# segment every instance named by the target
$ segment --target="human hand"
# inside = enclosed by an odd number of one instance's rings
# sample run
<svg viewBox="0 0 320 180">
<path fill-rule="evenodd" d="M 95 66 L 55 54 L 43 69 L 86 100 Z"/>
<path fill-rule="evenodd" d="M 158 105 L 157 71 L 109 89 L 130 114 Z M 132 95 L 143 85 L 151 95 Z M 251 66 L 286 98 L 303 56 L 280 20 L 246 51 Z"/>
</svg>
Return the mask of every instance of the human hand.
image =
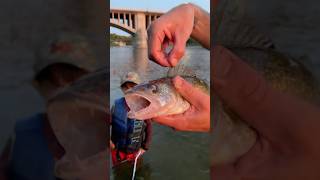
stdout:
<svg viewBox="0 0 320 180">
<path fill-rule="evenodd" d="M 244 62 L 237 56 L 227 49 L 221 46 L 216 46 L 213 50 L 213 59 L 212 63 L 213 71 L 211 79 L 213 83 L 214 92 L 244 121 L 255 130 L 259 137 L 253 147 L 245 154 L 232 163 L 212 167 L 211 176 L 214 179 L 315 179 L 319 179 L 320 173 L 316 168 L 320 157 L 320 147 L 319 143 L 315 143 L 314 138 L 320 136 L 320 110 L 315 106 L 288 94 L 284 94 L 277 90 L 272 88 L 260 74 Z"/>
<path fill-rule="evenodd" d="M 173 83 L 176 89 L 180 94 L 182 96 L 190 103 L 190 108 L 182 114 L 174 115 L 163 116 L 154 118 L 153 120 L 161 124 L 166 125 L 172 127 L 177 130 L 186 131 L 197 131 L 206 132 L 210 130 L 210 96 L 206 94 L 199 89 L 193 86 L 189 83 L 180 77 L 178 76 L 173 79 Z"/>
<path fill-rule="evenodd" d="M 147 151 L 142 148 L 140 148 L 139 151 L 141 154 L 142 155 Z"/>
<path fill-rule="evenodd" d="M 115 147 L 114 143 L 110 140 L 110 148 L 111 150 L 115 149 Z"/>
<path fill-rule="evenodd" d="M 163 15 L 158 19 L 154 21 L 148 29 L 148 48 L 149 58 L 159 64 L 163 66 L 175 66 L 184 55 L 186 43 L 190 36 L 192 32 L 194 24 L 194 11 L 191 4 L 185 4 L 178 6 Z M 169 43 L 173 43 L 173 49 L 167 55 L 165 51 L 169 44 Z"/>
</svg>

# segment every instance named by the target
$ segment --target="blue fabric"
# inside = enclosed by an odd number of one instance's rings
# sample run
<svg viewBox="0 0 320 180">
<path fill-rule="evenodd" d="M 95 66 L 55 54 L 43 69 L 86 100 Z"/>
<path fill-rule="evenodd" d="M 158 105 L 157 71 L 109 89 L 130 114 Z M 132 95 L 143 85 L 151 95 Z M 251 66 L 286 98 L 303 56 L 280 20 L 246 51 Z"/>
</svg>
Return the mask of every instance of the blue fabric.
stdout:
<svg viewBox="0 0 320 180">
<path fill-rule="evenodd" d="M 114 109 L 112 115 L 112 133 L 111 138 L 117 149 L 127 152 L 131 153 L 137 151 L 141 146 L 142 141 L 143 137 L 144 126 L 144 122 L 133 119 L 127 118 L 127 110 L 126 103 L 124 98 L 120 98 L 115 101 Z"/>
<path fill-rule="evenodd" d="M 46 138 L 45 137 L 43 128 L 44 124 L 44 114 L 38 114 L 34 116 L 27 119 L 24 119 L 17 122 L 15 128 L 15 135 L 16 135 L 13 147 L 11 165 L 11 173 L 12 179 L 17 180 L 55 180 L 54 173 L 54 160 L 53 156 L 49 150 Z"/>
<path fill-rule="evenodd" d="M 111 138 L 117 149 L 121 149 L 125 148 L 126 144 L 126 140 L 128 124 L 126 123 L 131 123 L 127 121 L 127 111 L 125 107 L 125 102 L 124 98 L 120 98 L 122 99 L 118 99 L 115 101 L 114 110 L 112 116 L 112 133 Z"/>
</svg>

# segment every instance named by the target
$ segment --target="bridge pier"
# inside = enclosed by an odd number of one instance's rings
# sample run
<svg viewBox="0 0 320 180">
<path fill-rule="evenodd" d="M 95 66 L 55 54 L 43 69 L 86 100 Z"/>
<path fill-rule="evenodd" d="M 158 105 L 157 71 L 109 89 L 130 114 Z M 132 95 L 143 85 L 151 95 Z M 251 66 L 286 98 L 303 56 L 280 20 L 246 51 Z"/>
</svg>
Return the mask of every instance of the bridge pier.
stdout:
<svg viewBox="0 0 320 180">
<path fill-rule="evenodd" d="M 145 13 L 138 12 L 135 17 L 136 27 L 136 32 L 134 40 L 135 40 L 135 45 L 134 43 L 135 48 L 147 48 L 147 39 L 146 22 L 146 18 Z"/>
<path fill-rule="evenodd" d="M 139 29 L 134 36 L 134 45 L 133 43 L 134 48 L 145 48 L 149 47 L 147 45 L 147 31 L 144 29 Z"/>
</svg>

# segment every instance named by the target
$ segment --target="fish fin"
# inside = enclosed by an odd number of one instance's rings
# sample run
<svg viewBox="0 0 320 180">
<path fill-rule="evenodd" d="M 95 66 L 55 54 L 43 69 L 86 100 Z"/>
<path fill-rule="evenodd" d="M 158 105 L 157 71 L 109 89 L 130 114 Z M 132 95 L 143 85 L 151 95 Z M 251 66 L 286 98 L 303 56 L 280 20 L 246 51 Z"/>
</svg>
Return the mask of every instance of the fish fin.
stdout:
<svg viewBox="0 0 320 180">
<path fill-rule="evenodd" d="M 189 67 L 187 67 L 187 66 L 180 63 L 176 66 L 172 68 L 170 68 L 168 69 L 166 77 L 171 77 L 169 78 L 177 76 L 188 77 L 196 77 L 196 73 Z"/>
<path fill-rule="evenodd" d="M 208 81 L 197 77 L 196 73 L 189 67 L 185 65 L 180 63 L 180 64 L 172 68 L 169 68 L 167 74 L 166 78 L 167 77 L 171 78 L 179 75 L 180 76 L 184 78 L 185 80 L 194 85 L 200 89 L 204 92 L 208 94 L 210 93 L 210 89 Z"/>
<path fill-rule="evenodd" d="M 256 48 L 263 49 L 272 49 L 275 47 L 273 42 L 268 36 L 261 32 L 255 27 L 254 27 L 252 22 L 249 17 L 246 16 L 246 6 L 247 0 L 221 0 L 219 4 L 214 13 L 215 20 L 214 23 L 214 34 L 213 36 L 214 40 L 214 44 L 218 45 L 222 45 L 226 47 Z"/>
</svg>

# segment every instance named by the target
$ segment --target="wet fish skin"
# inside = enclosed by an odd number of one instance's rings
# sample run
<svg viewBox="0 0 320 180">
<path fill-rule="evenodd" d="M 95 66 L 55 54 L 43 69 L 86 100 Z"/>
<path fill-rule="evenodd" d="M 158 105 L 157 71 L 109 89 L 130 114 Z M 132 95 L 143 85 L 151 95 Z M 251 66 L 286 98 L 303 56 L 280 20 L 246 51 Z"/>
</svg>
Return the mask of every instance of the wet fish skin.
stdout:
<svg viewBox="0 0 320 180">
<path fill-rule="evenodd" d="M 190 106 L 190 105 L 176 90 L 172 82 L 172 77 L 166 77 L 155 80 L 150 81 L 147 83 L 141 84 L 134 87 L 126 93 L 125 98 L 130 110 L 128 114 L 128 118 L 134 118 L 142 120 L 153 118 L 159 116 L 178 114 L 185 112 Z M 209 89 L 207 85 L 204 81 L 192 76 L 181 76 L 195 87 L 196 87 L 207 93 L 208 93 Z M 148 102 L 143 101 L 147 100 Z"/>
<path fill-rule="evenodd" d="M 300 60 L 295 59 L 289 56 L 279 52 L 274 49 L 267 49 L 245 48 L 231 48 L 231 50 L 249 65 L 255 69 L 262 74 L 267 81 L 272 87 L 281 91 L 287 93 L 297 96 L 306 100 L 313 103 L 317 103 L 319 100 L 319 87 L 318 82 L 314 76 L 303 64 Z"/>
</svg>

